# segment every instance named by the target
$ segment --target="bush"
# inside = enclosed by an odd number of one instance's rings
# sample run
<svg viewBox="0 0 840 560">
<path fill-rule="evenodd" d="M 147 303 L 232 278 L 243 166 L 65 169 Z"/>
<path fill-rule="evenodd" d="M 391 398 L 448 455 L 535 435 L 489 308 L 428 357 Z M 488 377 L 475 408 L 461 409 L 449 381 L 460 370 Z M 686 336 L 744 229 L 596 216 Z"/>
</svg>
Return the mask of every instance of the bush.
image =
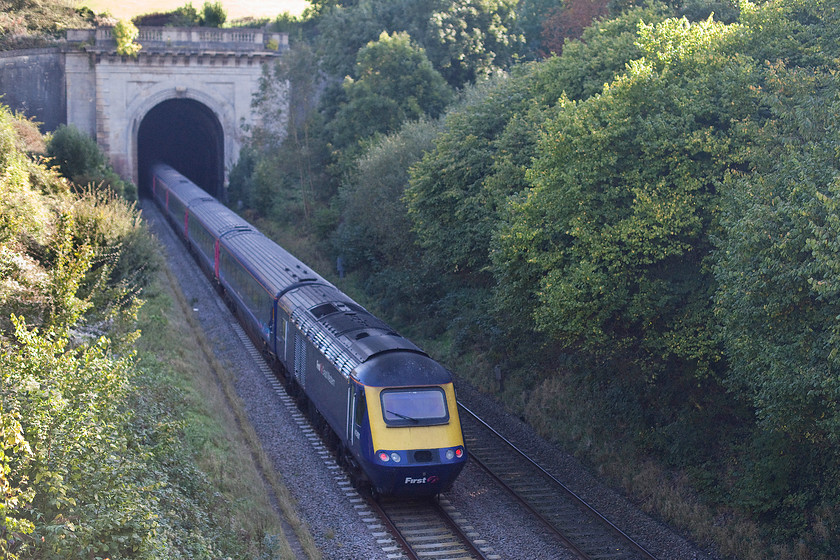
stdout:
<svg viewBox="0 0 840 560">
<path fill-rule="evenodd" d="M 16 238 L 23 232 L 35 239 L 42 239 L 47 215 L 45 205 L 41 199 L 31 187 L 29 170 L 32 164 L 26 158 L 17 153 L 5 153 L 0 149 L 0 175 L 0 243 Z M 0 144 L 4 141 L 5 136 L 11 132 L 3 128 L 2 118 L 0 115 Z"/>
<path fill-rule="evenodd" d="M 207 27 L 222 27 L 228 17 L 221 3 L 219 2 L 205 2 L 203 9 L 203 16 L 200 25 Z"/>
<path fill-rule="evenodd" d="M 93 139 L 72 125 L 62 125 L 48 137 L 47 154 L 57 166 L 60 173 L 64 176 L 71 179 L 104 167 L 106 163 L 104 154 Z"/>
<path fill-rule="evenodd" d="M 119 20 L 115 26 L 113 32 L 117 42 L 117 54 L 124 56 L 129 56 L 136 57 L 142 46 L 134 42 L 139 34 L 139 30 L 132 22 L 124 20 Z"/>
<path fill-rule="evenodd" d="M 73 233 L 75 247 L 89 244 L 96 252 L 84 291 L 94 291 L 93 298 L 98 315 L 106 315 L 109 308 L 115 310 L 126 309 L 140 292 L 149 285 L 161 265 L 159 253 L 147 231 L 134 204 L 118 197 L 113 193 L 86 189 L 72 208 L 76 226 Z M 105 275 L 106 285 L 96 285 L 101 273 Z"/>
<path fill-rule="evenodd" d="M 154 476 L 141 467 L 142 458 L 132 446 L 124 429 L 129 417 L 124 403 L 128 393 L 131 357 L 114 358 L 110 354 L 110 343 L 103 338 L 88 346 L 73 350 L 57 331 L 39 332 L 26 326 L 22 319 L 15 319 L 17 345 L 13 348 L 7 345 L 0 356 L 0 397 L 4 409 L 18 413 L 21 427 L 18 436 L 31 452 L 12 456 L 9 466 L 9 479 L 27 483 L 32 492 L 12 512 L 30 523 L 31 539 L 19 534 L 16 540 L 28 557 L 88 557 L 101 556 L 145 558 L 151 556 L 157 539 L 153 500 L 146 494 L 155 484 Z"/>
<path fill-rule="evenodd" d="M 71 125 L 62 125 L 48 137 L 47 146 L 47 154 L 58 168 L 60 173 L 77 185 L 82 186 L 92 185 L 101 190 L 109 189 L 115 193 L 129 200 L 136 200 L 137 195 L 136 188 L 132 183 L 123 181 L 113 170 L 108 163 L 104 152 L 100 149 L 95 140 Z"/>
<path fill-rule="evenodd" d="M 172 12 L 170 21 L 167 25 L 178 27 L 188 27 L 198 25 L 200 22 L 200 18 L 198 13 L 190 1 L 182 7 L 178 8 Z"/>
</svg>

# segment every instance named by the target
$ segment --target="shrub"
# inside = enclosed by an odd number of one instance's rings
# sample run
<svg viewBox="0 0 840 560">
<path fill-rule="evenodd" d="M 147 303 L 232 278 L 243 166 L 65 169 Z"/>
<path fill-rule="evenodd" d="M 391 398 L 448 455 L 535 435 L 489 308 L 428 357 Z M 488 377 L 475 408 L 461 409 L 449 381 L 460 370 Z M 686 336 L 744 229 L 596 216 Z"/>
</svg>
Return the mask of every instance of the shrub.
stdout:
<svg viewBox="0 0 840 560">
<path fill-rule="evenodd" d="M 207 27 L 222 27 L 228 17 L 221 3 L 219 2 L 205 2 L 203 9 L 203 16 L 201 20 L 201 25 Z"/>
<path fill-rule="evenodd" d="M 141 290 L 150 284 L 160 265 L 160 258 L 153 241 L 144 227 L 135 205 L 109 192 L 87 189 L 73 206 L 74 228 L 72 234 L 74 247 L 91 246 L 94 251 L 91 267 L 82 286 L 82 292 L 91 298 L 98 317 L 107 317 L 116 312 L 129 309 Z"/>
<path fill-rule="evenodd" d="M 118 195 L 129 200 L 136 200 L 137 195 L 136 186 L 129 182 L 123 181 L 113 170 L 108 163 L 105 154 L 91 137 L 71 125 L 62 125 L 49 136 L 47 144 L 47 154 L 58 168 L 60 173 L 77 185 L 81 186 L 94 185 L 97 189 L 104 190 L 109 189 Z"/>
<path fill-rule="evenodd" d="M 139 34 L 139 30 L 132 22 L 125 20 L 119 20 L 114 28 L 114 33 L 117 43 L 117 52 L 119 55 L 136 57 L 142 46 L 134 42 Z"/>
<path fill-rule="evenodd" d="M 96 170 L 104 168 L 106 163 L 104 154 L 93 139 L 72 125 L 62 125 L 48 137 L 47 154 L 57 166 L 60 173 L 71 180 Z"/>
</svg>

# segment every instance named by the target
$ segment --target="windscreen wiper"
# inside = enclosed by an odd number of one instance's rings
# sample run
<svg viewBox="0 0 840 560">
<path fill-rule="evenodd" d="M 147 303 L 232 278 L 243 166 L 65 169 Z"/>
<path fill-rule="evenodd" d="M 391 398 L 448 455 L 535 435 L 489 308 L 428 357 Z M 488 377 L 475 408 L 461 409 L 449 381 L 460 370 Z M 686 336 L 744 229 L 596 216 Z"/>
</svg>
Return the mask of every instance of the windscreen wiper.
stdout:
<svg viewBox="0 0 840 560">
<path fill-rule="evenodd" d="M 389 410 L 386 409 L 386 413 L 396 416 L 402 419 L 410 421 L 415 423 L 419 423 L 419 420 L 415 418 L 408 416 Z"/>
</svg>

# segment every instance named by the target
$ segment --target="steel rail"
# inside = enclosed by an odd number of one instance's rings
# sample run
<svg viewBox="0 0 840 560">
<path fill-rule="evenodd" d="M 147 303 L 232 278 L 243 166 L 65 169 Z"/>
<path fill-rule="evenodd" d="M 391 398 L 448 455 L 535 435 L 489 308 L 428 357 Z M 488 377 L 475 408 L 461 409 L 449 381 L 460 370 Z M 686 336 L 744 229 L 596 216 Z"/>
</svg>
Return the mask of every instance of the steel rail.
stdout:
<svg viewBox="0 0 840 560">
<path fill-rule="evenodd" d="M 409 560 L 420 560 L 420 558 L 415 552 L 402 533 L 393 522 L 391 518 L 383 508 L 378 501 L 371 496 L 366 496 L 366 500 L 368 504 L 384 524 L 386 528 L 409 558 Z"/>
<path fill-rule="evenodd" d="M 487 556 L 482 552 L 436 499 L 429 499 L 416 502 L 418 515 L 430 511 L 438 517 L 441 523 L 441 527 L 449 531 L 468 555 L 475 560 L 490 560 Z M 395 520 L 393 515 L 389 513 L 387 503 L 380 502 L 369 495 L 365 495 L 368 504 L 382 521 L 386 528 L 406 554 L 410 560 L 427 560 L 436 556 L 431 551 L 418 552 L 400 527 L 400 522 Z M 441 558 L 450 558 L 452 553 L 446 551 L 441 553 Z M 403 505 L 394 500 L 393 505 Z"/>
<path fill-rule="evenodd" d="M 501 441 L 521 459 L 534 468 L 551 481 L 580 508 L 588 515 L 603 526 L 607 528 L 620 540 L 629 546 L 645 560 L 658 560 L 655 556 L 623 531 L 584 500 L 520 449 L 461 402 L 457 405 L 472 418 Z M 555 523 L 548 519 L 506 482 L 495 473 L 477 457 L 468 451 L 468 456 L 496 480 L 519 502 L 542 522 L 576 553 L 582 558 L 589 560 L 593 557 L 582 550 L 556 527 Z"/>
<path fill-rule="evenodd" d="M 467 546 L 472 554 L 479 560 L 488 560 L 488 556 L 481 551 L 467 534 L 463 530 L 460 525 L 456 522 L 445 508 L 440 504 L 439 500 L 434 500 L 433 504 L 435 508 L 439 513 L 444 521 L 449 527 Z"/>
</svg>

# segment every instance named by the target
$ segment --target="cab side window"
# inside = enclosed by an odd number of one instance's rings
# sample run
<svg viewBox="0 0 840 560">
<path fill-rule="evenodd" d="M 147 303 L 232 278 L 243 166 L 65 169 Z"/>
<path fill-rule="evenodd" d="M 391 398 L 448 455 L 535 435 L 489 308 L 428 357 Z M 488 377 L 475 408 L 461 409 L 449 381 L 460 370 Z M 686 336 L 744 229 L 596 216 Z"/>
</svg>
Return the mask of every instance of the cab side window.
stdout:
<svg viewBox="0 0 840 560">
<path fill-rule="evenodd" d="M 360 390 L 356 392 L 355 404 L 354 417 L 354 421 L 357 426 L 361 426 L 366 412 L 366 402 L 364 390 Z"/>
</svg>

